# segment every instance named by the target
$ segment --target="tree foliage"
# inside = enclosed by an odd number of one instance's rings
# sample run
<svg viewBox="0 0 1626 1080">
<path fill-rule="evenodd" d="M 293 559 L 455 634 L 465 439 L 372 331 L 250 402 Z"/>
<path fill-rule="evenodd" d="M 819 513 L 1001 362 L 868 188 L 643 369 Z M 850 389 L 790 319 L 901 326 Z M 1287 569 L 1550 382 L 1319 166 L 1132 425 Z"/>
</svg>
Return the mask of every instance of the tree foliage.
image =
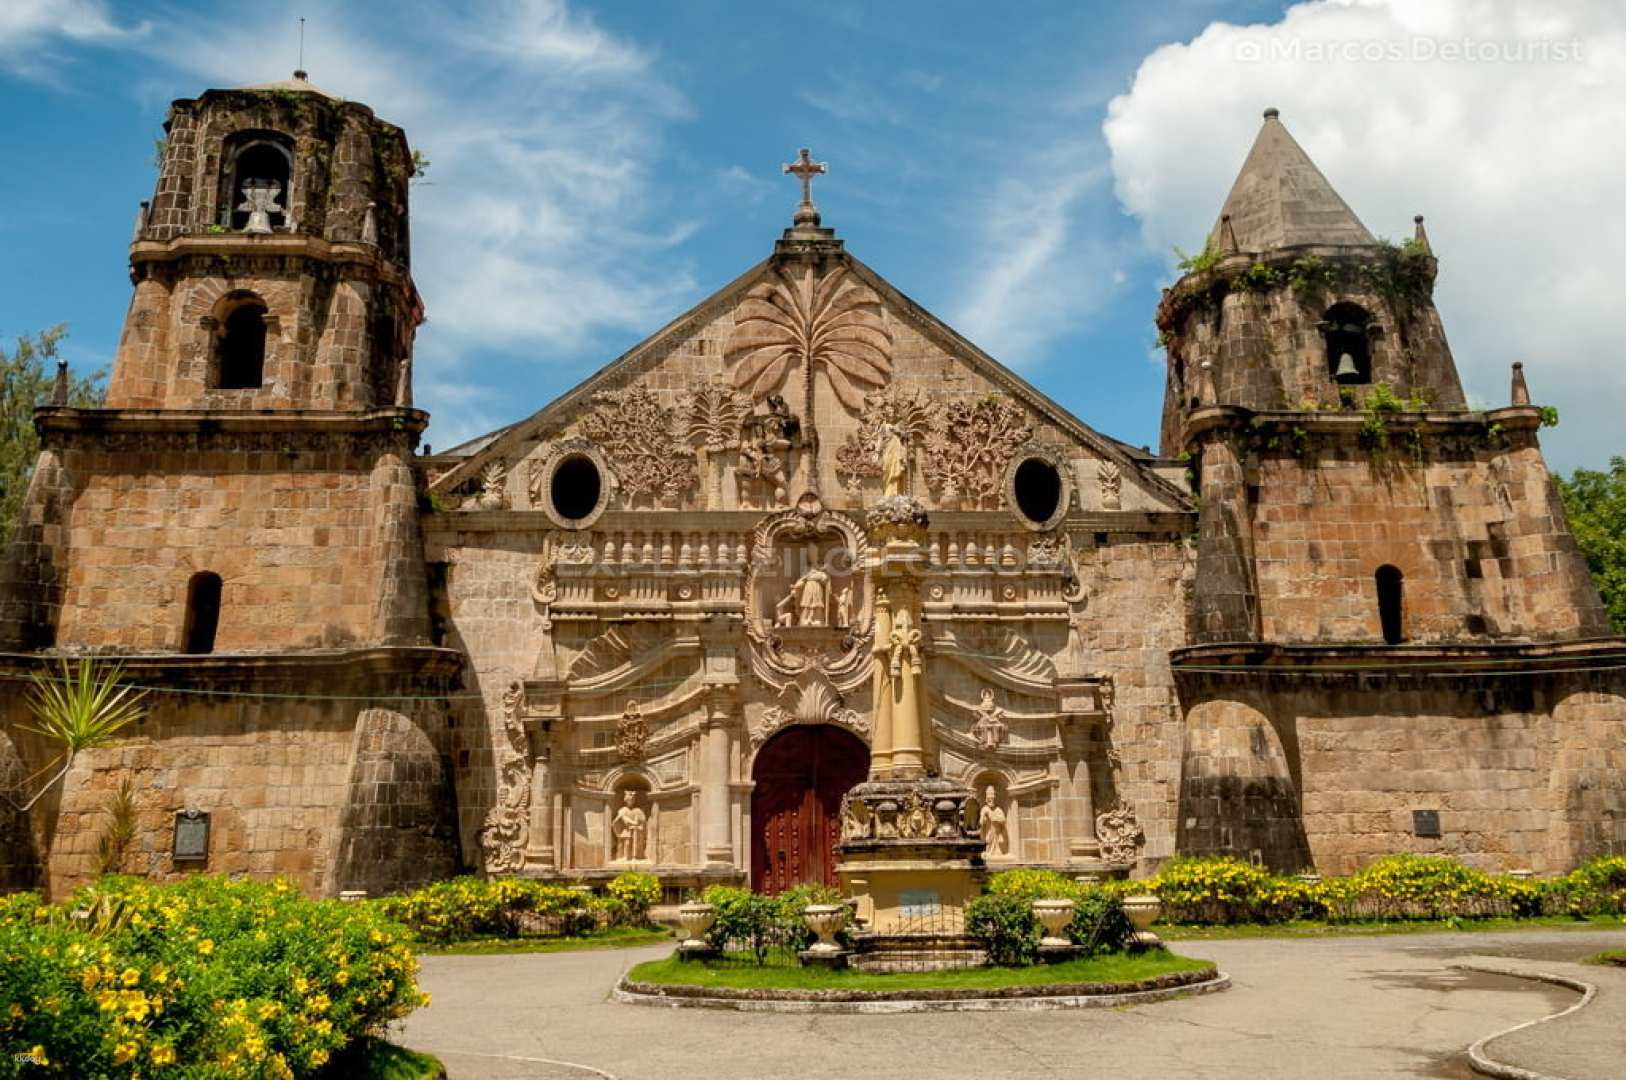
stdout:
<svg viewBox="0 0 1626 1080">
<path fill-rule="evenodd" d="M 49 401 L 55 378 L 59 343 L 66 335 L 66 326 L 60 325 L 33 335 L 21 335 L 11 353 L 0 345 L 0 546 L 8 541 L 15 526 L 39 452 L 39 440 L 33 424 L 33 409 Z M 77 407 L 99 407 L 103 398 L 102 372 L 98 371 L 87 377 L 69 377 L 68 404 Z"/>
<path fill-rule="evenodd" d="M 1615 634 L 1626 634 L 1626 457 L 1613 456 L 1606 472 L 1577 468 L 1569 479 L 1555 477 L 1572 531 L 1587 560 L 1588 566 L 1604 600 Z"/>
</svg>

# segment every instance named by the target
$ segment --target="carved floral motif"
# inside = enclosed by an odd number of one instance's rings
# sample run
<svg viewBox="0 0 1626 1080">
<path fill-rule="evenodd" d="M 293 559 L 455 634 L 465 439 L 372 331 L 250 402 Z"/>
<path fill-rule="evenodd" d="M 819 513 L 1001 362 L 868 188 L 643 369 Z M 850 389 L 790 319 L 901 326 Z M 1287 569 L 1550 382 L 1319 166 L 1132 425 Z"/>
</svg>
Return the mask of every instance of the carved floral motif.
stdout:
<svg viewBox="0 0 1626 1080">
<path fill-rule="evenodd" d="M 724 361 L 733 365 L 733 383 L 759 402 L 777 389 L 791 367 L 800 367 L 810 387 L 814 369 L 821 366 L 840 401 L 854 413 L 862 409 L 865 389 L 883 387 L 890 379 L 892 339 L 882 316 L 880 298 L 872 289 L 853 278 L 848 268 L 838 265 L 819 277 L 810 263 L 799 271 L 777 268 L 745 295 L 735 312 L 735 325 L 724 351 Z"/>
<path fill-rule="evenodd" d="M 594 395 L 592 411 L 582 420 L 581 431 L 605 452 L 629 504 L 639 502 L 675 504 L 694 485 L 695 473 L 692 451 L 674 435 L 674 410 L 661 405 L 655 394 L 641 385 L 622 390 L 604 391 Z"/>
<path fill-rule="evenodd" d="M 1096 817 L 1096 833 L 1100 846 L 1102 858 L 1107 862 L 1118 864 L 1133 863 L 1137 857 L 1143 833 L 1133 812 L 1126 804 L 1119 802 L 1114 808 Z"/>
<path fill-rule="evenodd" d="M 843 696 L 820 672 L 787 685 L 780 695 L 777 704 L 765 710 L 760 719 L 749 728 L 751 747 L 756 748 L 784 727 L 799 723 L 811 724 L 826 723 L 842 726 L 867 740 L 869 733 L 869 721 L 867 717 L 846 705 Z"/>
<path fill-rule="evenodd" d="M 529 824 L 530 788 L 529 742 L 521 718 L 525 690 L 522 683 L 514 680 L 503 694 L 503 732 L 507 745 L 503 748 L 498 771 L 498 790 L 495 804 L 485 819 L 480 837 L 487 874 L 516 873 L 523 868 L 525 843 Z"/>
<path fill-rule="evenodd" d="M 1097 475 L 1101 506 L 1105 509 L 1121 509 L 1121 470 L 1117 464 L 1109 460 L 1100 460 L 1097 469 Z"/>
<path fill-rule="evenodd" d="M 623 762 L 635 762 L 643 759 L 649 736 L 649 724 L 636 700 L 629 700 L 625 711 L 616 723 L 616 746 L 618 755 Z"/>
<path fill-rule="evenodd" d="M 1032 433 L 1025 412 L 998 395 L 990 395 L 973 403 L 961 401 L 950 404 L 932 418 L 924 465 L 925 476 L 940 506 L 979 509 L 997 509 L 1001 498 L 1007 466 L 1016 450 L 1028 441 Z"/>
</svg>

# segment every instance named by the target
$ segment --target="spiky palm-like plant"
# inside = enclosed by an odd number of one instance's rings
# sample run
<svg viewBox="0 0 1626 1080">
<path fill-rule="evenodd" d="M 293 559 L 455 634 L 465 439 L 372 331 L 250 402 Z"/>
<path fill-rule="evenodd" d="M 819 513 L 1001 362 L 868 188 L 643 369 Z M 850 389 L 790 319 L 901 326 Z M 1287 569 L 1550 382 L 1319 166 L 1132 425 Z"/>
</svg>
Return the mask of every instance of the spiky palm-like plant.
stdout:
<svg viewBox="0 0 1626 1080">
<path fill-rule="evenodd" d="M 20 810 L 27 812 L 67 774 L 79 752 L 109 745 L 127 725 L 146 714 L 142 701 L 147 692 L 121 684 L 122 669 L 115 663 L 111 668 L 101 668 L 88 656 L 71 665 L 65 658 L 60 664 L 60 676 L 41 671 L 32 672 L 28 703 L 35 723 L 19 725 L 42 736 L 61 746 L 61 768 Z M 44 769 L 51 769 L 58 759 L 54 759 Z"/>
</svg>

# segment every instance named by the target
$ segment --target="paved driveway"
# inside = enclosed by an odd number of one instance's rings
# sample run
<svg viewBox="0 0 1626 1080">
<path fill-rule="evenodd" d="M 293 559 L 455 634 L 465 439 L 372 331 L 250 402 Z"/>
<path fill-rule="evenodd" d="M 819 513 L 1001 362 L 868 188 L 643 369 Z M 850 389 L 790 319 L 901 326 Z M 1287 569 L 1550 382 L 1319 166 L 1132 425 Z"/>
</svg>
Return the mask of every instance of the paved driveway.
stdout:
<svg viewBox="0 0 1626 1080">
<path fill-rule="evenodd" d="M 785 1015 L 657 1008 L 613 1003 L 607 993 L 625 969 L 668 948 L 491 957 L 428 957 L 423 961 L 423 983 L 435 1002 L 408 1020 L 402 1042 L 442 1057 L 453 1080 L 610 1077 L 614 1080 L 735 1080 L 776 1077 L 972 1080 L 1044 1076 L 1135 1078 L 1276 1078 L 1471 1077 L 1462 1052 L 1477 1038 L 1573 1004 L 1575 993 L 1501 976 L 1453 971 L 1448 965 L 1469 955 L 1503 955 L 1562 961 L 1626 945 L 1626 931 L 1536 931 L 1502 934 L 1453 934 L 1178 943 L 1180 953 L 1212 959 L 1234 979 L 1234 989 L 1218 994 L 1116 1010 L 895 1015 Z M 1599 1077 L 1626 1075 L 1616 1048 L 1598 1047 Z"/>
</svg>

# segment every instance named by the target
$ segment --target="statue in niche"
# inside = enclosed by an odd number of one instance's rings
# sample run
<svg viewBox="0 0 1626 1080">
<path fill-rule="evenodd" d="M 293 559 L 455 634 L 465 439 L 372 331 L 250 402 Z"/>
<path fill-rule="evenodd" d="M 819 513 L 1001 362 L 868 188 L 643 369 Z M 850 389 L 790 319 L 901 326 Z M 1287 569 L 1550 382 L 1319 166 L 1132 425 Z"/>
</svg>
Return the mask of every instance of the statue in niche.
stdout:
<svg viewBox="0 0 1626 1080">
<path fill-rule="evenodd" d="M 997 789 L 991 783 L 984 790 L 978 825 L 980 835 L 985 840 L 987 853 L 991 855 L 1006 855 L 1009 849 L 1009 841 L 1006 811 L 999 805 Z"/>
<path fill-rule="evenodd" d="M 795 598 L 797 613 L 797 625 L 821 627 L 827 625 L 830 584 L 829 574 L 815 564 L 806 571 L 791 587 L 791 593 Z"/>
<path fill-rule="evenodd" d="M 634 790 L 628 789 L 623 792 L 622 805 L 617 811 L 611 824 L 612 840 L 612 861 L 619 862 L 638 861 L 644 859 L 647 813 L 637 805 L 637 796 Z"/>
<path fill-rule="evenodd" d="M 850 584 L 842 587 L 836 598 L 836 611 L 835 626 L 845 628 L 852 626 L 853 604 L 853 590 Z"/>
<path fill-rule="evenodd" d="M 268 234 L 273 231 L 269 214 L 282 212 L 282 208 L 276 203 L 281 190 L 281 184 L 275 180 L 248 180 L 243 185 L 242 189 L 245 200 L 237 210 L 249 212 L 249 218 L 243 229 L 245 233 Z"/>
<path fill-rule="evenodd" d="M 767 398 L 767 413 L 752 413 L 743 419 L 740 428 L 739 455 L 736 478 L 741 506 L 764 509 L 788 506 L 788 489 L 789 451 L 800 442 L 800 421 L 791 414 L 783 398 L 777 394 Z"/>
<path fill-rule="evenodd" d="M 882 430 L 880 457 L 880 467 L 883 499 L 905 495 L 908 484 L 908 456 L 902 430 L 896 426 L 888 424 Z"/>
<path fill-rule="evenodd" d="M 977 709 L 977 718 L 971 729 L 971 735 L 981 748 L 990 751 L 996 749 L 1004 742 L 1008 729 L 1004 711 L 995 703 L 993 690 L 984 688 L 981 692 L 981 702 Z"/>
</svg>

